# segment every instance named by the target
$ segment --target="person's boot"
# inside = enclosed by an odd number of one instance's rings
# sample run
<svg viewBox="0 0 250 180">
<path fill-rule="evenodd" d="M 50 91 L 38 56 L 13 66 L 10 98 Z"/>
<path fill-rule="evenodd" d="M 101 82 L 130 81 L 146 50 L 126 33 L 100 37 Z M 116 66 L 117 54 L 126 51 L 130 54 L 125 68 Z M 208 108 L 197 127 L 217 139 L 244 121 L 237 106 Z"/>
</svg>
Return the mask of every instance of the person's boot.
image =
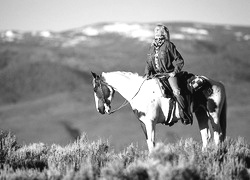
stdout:
<svg viewBox="0 0 250 180">
<path fill-rule="evenodd" d="M 180 111 L 180 115 L 182 119 L 182 123 L 186 125 L 191 124 L 192 126 L 193 120 L 192 113 L 190 111 L 186 102 L 185 103 L 185 98 L 184 100 L 183 96 L 179 95 L 177 96 L 175 96 L 178 102 L 180 109 L 179 107 Z"/>
</svg>

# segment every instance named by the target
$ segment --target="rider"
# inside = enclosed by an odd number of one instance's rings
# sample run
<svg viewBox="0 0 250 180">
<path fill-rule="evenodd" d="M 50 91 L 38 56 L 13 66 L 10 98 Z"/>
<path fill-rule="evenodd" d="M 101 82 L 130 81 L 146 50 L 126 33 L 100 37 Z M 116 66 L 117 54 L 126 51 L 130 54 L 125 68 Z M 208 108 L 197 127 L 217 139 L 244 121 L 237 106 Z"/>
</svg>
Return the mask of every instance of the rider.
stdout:
<svg viewBox="0 0 250 180">
<path fill-rule="evenodd" d="M 149 50 L 147 63 L 145 69 L 145 75 L 148 77 L 155 74 L 160 73 L 167 73 L 169 76 L 168 81 L 172 89 L 174 95 L 179 104 L 180 110 L 180 116 L 182 117 L 183 121 L 184 124 L 188 124 L 192 123 L 192 114 L 189 107 L 187 102 L 181 94 L 180 89 L 178 85 L 178 80 L 176 76 L 177 73 L 179 73 L 184 65 L 184 61 L 181 55 L 177 50 L 175 46 L 170 40 L 170 36 L 169 31 L 167 27 L 161 24 L 159 24 L 154 28 L 155 37 L 151 45 Z"/>
</svg>

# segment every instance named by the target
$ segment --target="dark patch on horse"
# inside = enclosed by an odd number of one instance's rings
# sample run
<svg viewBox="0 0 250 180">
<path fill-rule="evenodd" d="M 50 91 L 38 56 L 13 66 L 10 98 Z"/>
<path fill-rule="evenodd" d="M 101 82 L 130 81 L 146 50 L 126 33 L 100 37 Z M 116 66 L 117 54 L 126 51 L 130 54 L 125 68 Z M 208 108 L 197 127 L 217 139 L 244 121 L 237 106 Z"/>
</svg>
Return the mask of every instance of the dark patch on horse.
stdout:
<svg viewBox="0 0 250 180">
<path fill-rule="evenodd" d="M 207 100 L 205 96 L 202 92 L 203 91 L 199 91 L 195 93 L 195 95 L 194 93 L 192 97 L 193 99 L 193 112 L 197 111 L 200 106 L 206 107 L 206 104 Z"/>
<path fill-rule="evenodd" d="M 188 80 L 194 76 L 194 74 L 186 72 L 187 71 L 181 71 L 181 72 L 177 74 L 177 78 L 179 79 L 179 86 L 181 90 L 181 93 L 186 94 L 191 94 L 191 93 L 187 86 Z"/>
<path fill-rule="evenodd" d="M 103 95 L 108 98 L 110 95 L 110 90 L 106 85 L 102 84 L 101 88 L 102 86 L 102 89 Z"/>
<path fill-rule="evenodd" d="M 103 102 L 99 99 L 98 102 L 98 110 L 101 114 L 105 114 L 105 110 Z"/>
<path fill-rule="evenodd" d="M 217 106 L 213 99 L 208 99 L 207 102 L 207 108 L 209 112 L 215 112 L 215 110 L 217 107 Z"/>
<path fill-rule="evenodd" d="M 133 111 L 137 118 L 140 119 L 141 117 L 147 115 L 145 113 L 137 110 L 138 109 L 133 109 Z"/>
</svg>

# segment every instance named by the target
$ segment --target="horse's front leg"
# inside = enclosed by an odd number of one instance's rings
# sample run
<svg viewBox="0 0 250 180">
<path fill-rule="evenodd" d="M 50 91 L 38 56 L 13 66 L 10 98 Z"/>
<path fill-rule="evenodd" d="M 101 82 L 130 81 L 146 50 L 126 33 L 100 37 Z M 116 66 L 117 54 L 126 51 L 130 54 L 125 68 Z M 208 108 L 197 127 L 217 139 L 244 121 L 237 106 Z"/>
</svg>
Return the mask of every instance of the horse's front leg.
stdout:
<svg viewBox="0 0 250 180">
<path fill-rule="evenodd" d="M 212 126 L 214 133 L 214 141 L 217 146 L 220 142 L 224 141 L 223 140 L 223 137 L 220 125 L 218 114 L 218 112 L 212 112 L 214 113 L 210 113 L 210 117 Z"/>
<path fill-rule="evenodd" d="M 151 120 L 147 123 L 146 124 L 146 128 L 148 136 L 147 143 L 149 151 L 149 153 L 151 153 L 153 148 L 155 145 L 155 125 L 153 121 Z"/>
<path fill-rule="evenodd" d="M 148 147 L 149 153 L 151 153 L 153 148 L 155 145 L 155 125 L 154 121 L 150 120 L 148 120 L 145 118 L 144 117 L 141 121 L 141 125 L 144 133 L 145 134 Z"/>
</svg>

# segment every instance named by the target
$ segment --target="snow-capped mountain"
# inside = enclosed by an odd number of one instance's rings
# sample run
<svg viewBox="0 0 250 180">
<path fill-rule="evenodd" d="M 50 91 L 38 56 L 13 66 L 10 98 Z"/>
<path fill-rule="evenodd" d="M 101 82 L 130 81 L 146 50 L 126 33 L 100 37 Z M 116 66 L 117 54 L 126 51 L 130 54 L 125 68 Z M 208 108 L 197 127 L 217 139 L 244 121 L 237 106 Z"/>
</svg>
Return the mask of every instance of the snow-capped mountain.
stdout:
<svg viewBox="0 0 250 180">
<path fill-rule="evenodd" d="M 115 23 L 111 23 L 99 25 L 100 24 L 87 26 L 80 28 L 76 29 L 70 32 L 71 35 L 75 34 L 79 35 L 82 34 L 82 36 L 89 37 L 94 37 L 111 33 L 118 34 L 125 37 L 138 39 L 140 41 L 144 41 L 150 43 L 152 40 L 154 34 L 153 30 L 155 26 L 155 24 L 151 24 L 131 23 L 121 23 L 117 22 Z M 183 40 L 186 39 L 193 39 L 208 40 L 210 39 L 208 29 L 202 28 L 201 27 L 185 26 L 175 27 L 175 25 L 170 25 L 169 28 L 171 32 L 171 39 Z"/>
<path fill-rule="evenodd" d="M 48 30 L 33 32 L 29 32 L 17 31 L 9 30 L 0 32 L 0 41 L 7 42 L 21 41 L 27 38 L 38 38 L 41 40 L 46 40 L 55 41 L 54 45 L 69 46 L 74 46 L 78 44 L 85 43 L 89 40 L 99 36 L 103 36 L 109 34 L 115 34 L 129 38 L 133 38 L 145 42 L 150 43 L 153 37 L 153 31 L 155 24 L 151 23 L 127 23 L 115 22 L 113 23 L 105 23 L 99 24 L 89 25 L 79 28 L 69 30 L 61 32 L 53 32 Z M 220 31 L 221 35 L 232 35 L 232 37 L 239 41 L 250 41 L 250 32 L 248 28 L 242 28 L 231 26 L 219 26 L 197 23 L 166 23 L 170 31 L 172 40 L 211 40 L 216 37 L 214 36 L 216 32 Z"/>
</svg>

